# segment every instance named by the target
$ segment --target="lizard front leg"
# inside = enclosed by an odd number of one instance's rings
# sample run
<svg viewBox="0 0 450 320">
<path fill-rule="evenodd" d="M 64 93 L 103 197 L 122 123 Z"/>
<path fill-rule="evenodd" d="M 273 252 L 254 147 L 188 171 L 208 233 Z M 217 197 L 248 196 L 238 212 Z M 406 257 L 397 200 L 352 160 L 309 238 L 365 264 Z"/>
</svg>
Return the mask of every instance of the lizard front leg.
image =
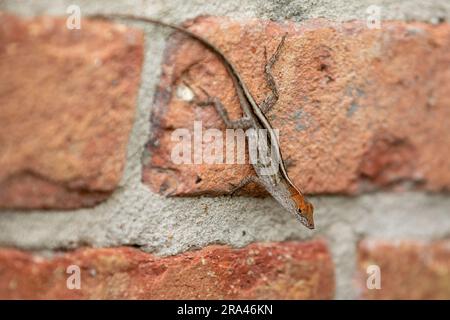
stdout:
<svg viewBox="0 0 450 320">
<path fill-rule="evenodd" d="M 272 91 L 260 105 L 259 107 L 263 113 L 267 112 L 275 105 L 279 98 L 279 94 L 277 85 L 275 79 L 272 74 L 272 66 L 276 63 L 278 59 L 286 37 L 286 33 L 282 38 L 282 39 L 278 45 L 276 50 L 274 54 L 267 61 L 267 55 L 266 48 L 264 48 L 264 52 L 266 63 L 264 68 L 264 72 L 266 80 L 268 86 Z"/>
<path fill-rule="evenodd" d="M 228 129 L 247 129 L 251 127 L 253 123 L 250 118 L 245 117 L 235 120 L 230 119 L 227 111 L 223 105 L 218 98 L 214 97 L 208 97 L 208 99 L 204 101 L 198 102 L 197 103 L 198 106 L 206 106 L 213 105 L 219 115 L 225 124 Z"/>
</svg>

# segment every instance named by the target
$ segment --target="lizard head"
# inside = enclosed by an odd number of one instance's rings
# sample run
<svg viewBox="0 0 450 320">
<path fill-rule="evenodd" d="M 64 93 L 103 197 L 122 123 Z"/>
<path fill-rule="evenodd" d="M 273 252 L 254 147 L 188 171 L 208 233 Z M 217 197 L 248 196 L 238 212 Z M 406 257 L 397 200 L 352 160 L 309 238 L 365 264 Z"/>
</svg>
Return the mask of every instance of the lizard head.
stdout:
<svg viewBox="0 0 450 320">
<path fill-rule="evenodd" d="M 307 227 L 311 229 L 314 229 L 314 220 L 313 215 L 314 209 L 312 204 L 306 200 L 304 196 L 297 190 L 295 188 L 295 192 L 291 192 L 291 198 L 294 203 L 295 203 L 296 211 L 296 215 L 301 222 Z"/>
</svg>

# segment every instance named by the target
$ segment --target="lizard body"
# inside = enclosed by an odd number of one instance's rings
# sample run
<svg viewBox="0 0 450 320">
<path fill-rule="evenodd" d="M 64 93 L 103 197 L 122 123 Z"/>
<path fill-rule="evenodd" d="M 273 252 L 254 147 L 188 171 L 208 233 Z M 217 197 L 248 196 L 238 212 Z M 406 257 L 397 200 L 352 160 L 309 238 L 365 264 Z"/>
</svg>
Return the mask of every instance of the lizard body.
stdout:
<svg viewBox="0 0 450 320">
<path fill-rule="evenodd" d="M 253 135 L 256 135 L 259 129 L 267 129 L 268 145 L 263 147 L 272 150 L 270 159 L 264 158 L 252 163 L 257 175 L 245 178 L 234 190 L 238 189 L 250 182 L 255 182 L 260 184 L 287 210 L 292 213 L 308 228 L 314 229 L 313 212 L 313 207 L 295 186 L 288 176 L 281 153 L 278 138 L 261 108 L 264 103 L 265 109 L 269 109 L 278 99 L 278 94 L 276 85 L 270 73 L 270 69 L 278 57 L 279 52 L 285 40 L 285 35 L 278 46 L 277 51 L 266 66 L 265 72 L 274 95 L 269 97 L 261 105 L 257 104 L 233 63 L 227 59 L 221 50 L 204 38 L 182 27 L 150 18 L 119 14 L 99 15 L 89 16 L 93 18 L 108 19 L 114 18 L 151 23 L 176 30 L 196 40 L 215 54 L 225 66 L 231 78 L 237 94 L 244 117 L 238 120 L 230 121 L 226 110 L 217 98 L 213 98 L 203 104 L 214 105 L 219 114 L 229 128 L 255 129 Z M 249 151 L 261 154 L 261 146 L 258 142 L 253 144 L 249 142 Z M 267 173 L 267 162 L 276 165 L 275 172 Z M 257 136 L 249 137 L 257 140 Z"/>
</svg>

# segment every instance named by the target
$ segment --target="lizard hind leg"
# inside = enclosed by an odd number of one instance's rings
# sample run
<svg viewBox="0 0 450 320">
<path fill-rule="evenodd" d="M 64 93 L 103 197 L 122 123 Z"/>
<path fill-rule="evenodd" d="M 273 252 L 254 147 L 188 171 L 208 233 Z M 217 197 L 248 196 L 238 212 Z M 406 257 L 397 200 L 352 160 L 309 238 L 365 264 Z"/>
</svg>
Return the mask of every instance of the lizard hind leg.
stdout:
<svg viewBox="0 0 450 320">
<path fill-rule="evenodd" d="M 230 119 L 228 112 L 226 109 L 217 97 L 210 97 L 202 88 L 202 91 L 206 94 L 208 98 L 206 100 L 197 102 L 197 106 L 213 106 L 228 129 L 247 129 L 251 127 L 253 123 L 250 118 L 243 117 L 239 119 L 235 120 Z"/>
<path fill-rule="evenodd" d="M 230 196 L 234 196 L 238 190 L 242 189 L 242 188 L 251 183 L 256 183 L 254 184 L 262 185 L 260 179 L 256 176 L 246 176 L 239 184 L 235 185 L 232 185 L 232 188 L 229 193 Z"/>
<path fill-rule="evenodd" d="M 267 60 L 266 48 L 264 48 L 264 54 L 266 61 L 264 69 L 264 73 L 266 81 L 268 86 L 271 90 L 271 92 L 260 105 L 260 108 L 263 113 L 267 112 L 275 105 L 279 98 L 279 93 L 277 85 L 275 79 L 272 74 L 272 68 L 279 58 L 280 53 L 285 41 L 287 34 L 285 34 L 278 45 L 276 50 L 274 54 Z"/>
</svg>

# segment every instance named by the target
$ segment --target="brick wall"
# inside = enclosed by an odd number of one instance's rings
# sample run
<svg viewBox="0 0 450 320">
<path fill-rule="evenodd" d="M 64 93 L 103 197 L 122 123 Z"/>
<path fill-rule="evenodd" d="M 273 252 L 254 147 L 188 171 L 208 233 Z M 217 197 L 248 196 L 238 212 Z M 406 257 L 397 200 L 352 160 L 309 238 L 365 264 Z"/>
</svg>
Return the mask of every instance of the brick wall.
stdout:
<svg viewBox="0 0 450 320">
<path fill-rule="evenodd" d="M 211 40 L 235 63 L 256 100 L 261 102 L 269 92 L 263 76 L 264 52 L 273 53 L 283 33 L 289 36 L 273 71 L 280 88 L 280 99 L 267 117 L 280 132 L 280 142 L 291 179 L 309 195 L 316 208 L 316 231 L 306 230 L 262 190 L 252 184 L 234 197 L 226 195 L 232 187 L 254 172 L 249 164 L 176 164 L 171 160 L 173 130 L 185 128 L 192 133 L 194 121 L 201 121 L 204 128 L 226 129 L 213 108 L 198 107 L 192 97 L 206 98 L 205 92 L 221 99 L 233 119 L 241 116 L 238 101 L 223 65 L 199 44 L 176 33 L 164 40 L 164 30 L 139 24 L 123 24 L 82 18 L 80 31 L 66 28 L 65 6 L 54 8 L 60 17 L 50 17 L 50 3 L 44 10 L 35 3 L 24 10 L 7 1 L 0 16 L 0 272 L 0 298 L 89 299 L 313 299 L 353 298 L 376 299 L 450 299 L 450 199 L 447 194 L 450 186 L 450 43 L 449 7 L 443 18 L 432 8 L 413 22 L 398 18 L 419 9 L 392 8 L 393 20 L 383 21 L 380 29 L 368 28 L 365 20 L 337 19 L 330 12 L 320 15 L 308 10 L 304 22 L 272 22 L 266 18 L 287 19 L 281 8 L 249 9 L 254 14 L 228 17 L 217 8 L 192 8 L 192 14 L 167 17 L 154 8 L 154 16 L 169 20 L 188 21 L 185 26 Z M 83 15 L 101 11 L 99 3 L 81 4 Z M 79 271 L 79 288 L 71 282 Z M 118 1 L 116 12 L 126 5 Z M 347 8 L 348 12 L 359 12 L 357 8 Z"/>
</svg>

